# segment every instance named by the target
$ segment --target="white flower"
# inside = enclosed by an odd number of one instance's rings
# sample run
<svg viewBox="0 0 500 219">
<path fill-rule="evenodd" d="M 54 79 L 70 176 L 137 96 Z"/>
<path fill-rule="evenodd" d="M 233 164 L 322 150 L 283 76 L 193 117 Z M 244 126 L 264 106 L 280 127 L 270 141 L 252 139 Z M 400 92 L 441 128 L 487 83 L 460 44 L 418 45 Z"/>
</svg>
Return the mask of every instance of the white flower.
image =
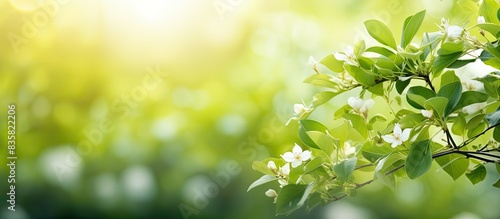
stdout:
<svg viewBox="0 0 500 219">
<path fill-rule="evenodd" d="M 477 112 L 478 112 L 487 106 L 487 103 L 485 102 L 481 103 L 477 103 L 469 105 L 463 108 L 462 111 L 467 114 L 471 115 Z"/>
<path fill-rule="evenodd" d="M 422 115 L 427 118 L 431 118 L 433 115 L 433 111 L 431 110 L 421 110 Z"/>
<path fill-rule="evenodd" d="M 354 53 L 354 48 L 351 46 L 347 46 L 343 53 L 336 52 L 334 53 L 333 54 L 335 58 L 336 59 L 340 61 L 344 61 L 352 65 L 357 65 L 356 56 Z"/>
<path fill-rule="evenodd" d="M 289 163 L 287 163 L 282 167 L 280 168 L 279 175 L 280 177 L 285 178 L 289 176 L 290 171 L 290 167 Z"/>
<path fill-rule="evenodd" d="M 449 21 L 443 17 L 442 19 L 441 17 L 441 26 L 445 29 L 447 29 L 449 26 Z"/>
<path fill-rule="evenodd" d="M 318 61 L 315 60 L 313 56 L 310 56 L 308 60 L 308 65 L 311 66 L 316 66 L 314 65 L 318 64 Z"/>
<path fill-rule="evenodd" d="M 291 163 L 292 167 L 294 168 L 302 164 L 302 162 L 306 161 L 311 158 L 311 152 L 307 150 L 303 151 L 301 147 L 296 144 L 295 145 L 292 151 L 293 152 L 287 152 L 281 156 L 286 162 Z"/>
<path fill-rule="evenodd" d="M 288 178 L 290 171 L 290 165 L 291 164 L 287 163 L 282 167 L 280 169 L 278 175 L 278 181 L 280 185 L 281 189 L 284 186 L 288 184 Z"/>
<path fill-rule="evenodd" d="M 305 104 L 294 104 L 294 114 L 297 115 L 301 115 L 306 112 L 310 111 L 312 109 L 308 108 Z"/>
<path fill-rule="evenodd" d="M 485 18 L 483 16 L 479 16 L 477 19 L 477 23 L 480 24 L 481 24 L 485 23 Z"/>
<path fill-rule="evenodd" d="M 456 25 L 451 25 L 453 26 L 449 26 L 446 30 L 448 39 L 451 40 L 455 40 L 462 36 L 462 34 L 464 31 L 465 30 L 461 27 Z"/>
<path fill-rule="evenodd" d="M 368 110 L 372 108 L 374 104 L 374 102 L 372 99 L 368 99 L 364 101 L 361 98 L 357 97 L 350 97 L 348 100 L 348 105 L 352 107 L 355 111 L 360 113 L 366 116 Z"/>
<path fill-rule="evenodd" d="M 269 190 L 265 192 L 265 194 L 267 197 L 274 198 L 278 196 L 277 192 L 275 190 L 271 189 L 269 189 Z"/>
<path fill-rule="evenodd" d="M 350 156 L 355 154 L 356 150 L 356 148 L 351 146 L 349 142 L 345 142 L 344 145 L 344 151 L 346 158 Z"/>
<path fill-rule="evenodd" d="M 479 91 L 484 90 L 484 84 L 478 81 L 474 80 L 463 80 L 462 83 L 464 91 Z"/>
<path fill-rule="evenodd" d="M 399 124 L 395 124 L 395 126 L 392 135 L 385 135 L 381 137 L 388 143 L 390 143 L 392 148 L 394 148 L 399 145 L 408 140 L 410 135 L 411 130 L 412 129 L 408 128 L 403 131 L 402 130 Z"/>
<path fill-rule="evenodd" d="M 265 192 L 265 194 L 267 197 L 274 198 L 274 203 L 276 203 L 278 195 L 276 191 L 272 189 L 269 189 L 269 190 Z"/>
<path fill-rule="evenodd" d="M 276 173 L 277 169 L 277 168 L 276 164 L 272 161 L 269 161 L 267 165 L 268 168 L 274 173 Z"/>
</svg>

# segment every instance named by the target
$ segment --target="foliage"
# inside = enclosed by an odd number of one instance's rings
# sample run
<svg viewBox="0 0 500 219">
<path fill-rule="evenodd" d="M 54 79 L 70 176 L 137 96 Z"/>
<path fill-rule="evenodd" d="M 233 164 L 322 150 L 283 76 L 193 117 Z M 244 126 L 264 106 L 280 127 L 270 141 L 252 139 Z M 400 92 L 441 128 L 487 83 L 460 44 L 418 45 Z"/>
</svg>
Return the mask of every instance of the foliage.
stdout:
<svg viewBox="0 0 500 219">
<path fill-rule="evenodd" d="M 493 71 L 483 68 L 473 79 L 466 79 L 456 72 L 473 63 L 500 69 L 500 48 L 497 41 L 500 36 L 500 5 L 495 1 L 483 1 L 478 5 L 472 1 L 461 1 L 462 4 L 474 5 L 479 15 L 477 23 L 469 28 L 451 24 L 443 17 L 439 31 L 423 33 L 420 45 L 412 41 L 418 33 L 425 16 L 425 10 L 410 16 L 404 21 L 399 47 L 391 30 L 384 23 L 377 20 L 368 20 L 364 24 L 369 34 L 378 44 L 370 47 L 362 40 L 344 51 L 330 54 L 317 63 L 312 57 L 309 61 L 316 74 L 307 78 L 304 82 L 320 87 L 321 91 L 314 96 L 310 105 L 296 104 L 294 108 L 296 115 L 292 120 L 298 120 L 300 142 L 291 151 L 281 155 L 283 159 L 271 158 L 254 162 L 253 167 L 265 175 L 250 186 L 249 190 L 257 186 L 277 181 L 282 189 L 278 192 L 270 190 L 265 194 L 275 199 L 277 214 L 288 214 L 303 206 L 310 210 L 316 206 L 357 194 L 357 189 L 378 180 L 389 187 L 395 188 L 399 179 L 405 177 L 416 179 L 427 172 L 434 161 L 455 180 L 464 175 L 475 185 L 485 179 L 487 172 L 485 166 L 490 163 L 500 164 L 500 71 Z M 328 127 L 320 122 L 308 119 L 315 109 L 328 102 L 340 94 L 352 90 L 359 91 L 359 96 L 349 98 L 348 102 L 334 113 L 337 127 Z M 383 105 L 391 110 L 386 114 L 374 114 L 369 111 L 375 105 Z M 358 180 L 357 173 L 361 171 L 370 172 L 373 177 L 368 180 Z M 480 31 L 478 36 L 473 36 L 472 31 Z M 500 187 L 498 180 L 493 186 Z M 327 68 L 318 68 L 321 64 Z"/>
</svg>

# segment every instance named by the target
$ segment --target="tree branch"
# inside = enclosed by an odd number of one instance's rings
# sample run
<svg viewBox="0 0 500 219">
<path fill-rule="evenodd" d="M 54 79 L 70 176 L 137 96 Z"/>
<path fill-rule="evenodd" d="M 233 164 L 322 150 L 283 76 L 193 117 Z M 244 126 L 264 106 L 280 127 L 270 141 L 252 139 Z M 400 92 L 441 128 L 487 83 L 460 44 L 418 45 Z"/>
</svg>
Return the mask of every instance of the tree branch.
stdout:
<svg viewBox="0 0 500 219">
<path fill-rule="evenodd" d="M 487 128 L 487 129 L 480 133 L 472 137 L 461 143 L 458 147 L 459 148 L 461 148 L 467 145 L 479 137 L 484 134 L 488 131 L 500 125 L 500 122 L 499 122 L 495 124 Z"/>
</svg>

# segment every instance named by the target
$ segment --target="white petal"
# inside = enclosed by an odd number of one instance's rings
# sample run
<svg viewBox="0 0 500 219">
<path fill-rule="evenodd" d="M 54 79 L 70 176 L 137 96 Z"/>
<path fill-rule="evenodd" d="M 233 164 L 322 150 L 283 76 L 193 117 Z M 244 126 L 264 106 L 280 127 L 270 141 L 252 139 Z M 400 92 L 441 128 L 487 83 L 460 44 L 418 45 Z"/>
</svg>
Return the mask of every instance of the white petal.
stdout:
<svg viewBox="0 0 500 219">
<path fill-rule="evenodd" d="M 306 151 L 303 151 L 301 155 L 301 159 L 302 161 L 306 161 L 310 159 L 311 157 L 311 152 L 308 150 L 304 150 Z"/>
<path fill-rule="evenodd" d="M 477 23 L 480 24 L 485 23 L 485 18 L 483 16 L 479 16 L 477 19 Z"/>
<path fill-rule="evenodd" d="M 295 158 L 294 154 L 291 152 L 287 152 L 284 154 L 280 156 L 287 162 L 292 162 Z"/>
<path fill-rule="evenodd" d="M 433 111 L 431 110 L 421 110 L 422 115 L 427 118 L 431 118 L 433 114 Z"/>
<path fill-rule="evenodd" d="M 350 57 L 350 56 L 354 57 L 354 50 L 353 46 L 350 46 L 350 45 L 346 47 L 345 52 L 346 56 Z"/>
<path fill-rule="evenodd" d="M 394 128 L 393 132 L 395 136 L 400 136 L 402 132 L 402 131 L 400 126 L 397 122 L 394 127 Z"/>
<path fill-rule="evenodd" d="M 292 151 L 294 155 L 295 154 L 301 154 L 303 150 L 302 149 L 299 145 L 295 144 L 295 145 Z"/>
<path fill-rule="evenodd" d="M 405 128 L 400 137 L 401 138 L 399 139 L 403 142 L 408 140 L 410 135 L 411 129 L 409 128 L 406 129 Z"/>
<path fill-rule="evenodd" d="M 292 166 L 292 168 L 295 168 L 302 164 L 302 161 L 297 159 L 291 162 Z"/>
<path fill-rule="evenodd" d="M 313 56 L 310 56 L 308 60 L 308 65 L 313 66 L 317 64 L 318 62 L 315 60 Z"/>
<path fill-rule="evenodd" d="M 281 167 L 280 171 L 282 175 L 287 176 L 289 175 L 290 171 L 290 167 L 289 163 L 287 163 L 282 167 Z"/>
<path fill-rule="evenodd" d="M 364 105 L 364 101 L 358 97 L 350 97 L 348 100 L 348 105 L 352 107 L 352 108 L 356 110 L 360 110 L 363 106 Z"/>
<path fill-rule="evenodd" d="M 275 190 L 271 189 L 269 189 L 269 190 L 265 192 L 265 195 L 268 197 L 273 198 L 278 196 L 278 195 Z"/>
<path fill-rule="evenodd" d="M 396 138 L 394 136 L 390 135 L 385 135 L 381 137 L 385 140 L 383 141 L 386 141 L 388 143 L 392 143 L 396 142 Z"/>
<path fill-rule="evenodd" d="M 344 54 L 336 52 L 334 53 L 333 54 L 335 58 L 336 59 L 340 61 L 347 61 L 348 59 L 348 57 Z"/>
<path fill-rule="evenodd" d="M 306 110 L 303 104 L 294 104 L 294 111 L 295 115 L 297 115 L 302 114 L 305 110 L 306 112 Z"/>
<path fill-rule="evenodd" d="M 368 100 L 365 100 L 364 105 L 367 109 L 371 109 L 374 105 L 375 101 L 374 103 L 374 100 L 370 99 L 366 99 Z"/>
<path fill-rule="evenodd" d="M 275 171 L 277 168 L 276 164 L 272 161 L 269 161 L 267 165 L 267 166 L 270 170 Z"/>
<path fill-rule="evenodd" d="M 392 148 L 396 148 L 398 145 L 402 144 L 402 142 L 398 141 L 396 141 L 392 143 L 391 146 Z"/>
</svg>

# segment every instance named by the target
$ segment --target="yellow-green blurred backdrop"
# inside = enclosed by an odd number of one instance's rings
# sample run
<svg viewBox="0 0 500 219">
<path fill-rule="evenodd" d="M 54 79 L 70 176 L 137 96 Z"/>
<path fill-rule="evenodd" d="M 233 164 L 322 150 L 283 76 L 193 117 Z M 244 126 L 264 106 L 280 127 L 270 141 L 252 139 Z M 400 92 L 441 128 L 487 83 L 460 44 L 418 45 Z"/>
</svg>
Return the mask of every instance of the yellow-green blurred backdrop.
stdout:
<svg viewBox="0 0 500 219">
<path fill-rule="evenodd" d="M 246 193 L 246 188 L 261 175 L 251 169 L 252 161 L 285 153 L 297 140 L 297 124 L 283 125 L 293 114 L 292 105 L 301 101 L 310 102 L 315 89 L 302 83 L 303 79 L 314 72 L 306 62 L 310 55 L 318 59 L 368 36 L 363 27 L 363 20 L 378 19 L 388 23 L 398 38 L 405 16 L 427 9 L 426 28 L 434 32 L 441 17 L 449 17 L 451 22 L 462 23 L 469 19 L 452 0 L 428 0 L 408 1 L 386 0 L 321 1 L 179 0 L 2 0 L 0 4 L 0 114 L 1 146 L 6 145 L 7 104 L 15 104 L 17 109 L 16 213 L 7 210 L 7 166 L 1 165 L 1 218 L 184 218 L 218 218 L 275 218 L 273 200 L 264 196 L 267 186 Z M 376 183 L 360 190 L 358 196 L 320 207 L 308 214 L 301 210 L 286 218 L 500 218 L 500 192 L 490 186 L 492 178 L 473 187 L 464 177 L 455 182 L 447 175 L 435 168 L 418 180 L 401 182 L 397 191 L 392 191 Z M 345 104 L 347 94 L 334 100 L 312 116 L 334 125 L 332 108 Z M 0 155 L 5 161 L 7 149 L 2 146 Z"/>
</svg>

